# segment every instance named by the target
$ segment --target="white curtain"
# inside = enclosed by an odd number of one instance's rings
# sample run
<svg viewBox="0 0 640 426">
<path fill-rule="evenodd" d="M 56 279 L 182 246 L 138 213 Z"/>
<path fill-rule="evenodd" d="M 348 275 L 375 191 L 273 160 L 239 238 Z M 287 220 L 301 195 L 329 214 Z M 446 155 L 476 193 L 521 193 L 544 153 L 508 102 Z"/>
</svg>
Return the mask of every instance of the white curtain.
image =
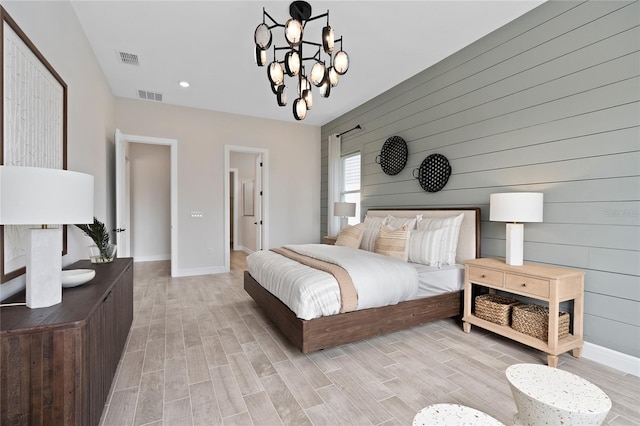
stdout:
<svg viewBox="0 0 640 426">
<path fill-rule="evenodd" d="M 331 134 L 328 139 L 328 197 L 327 230 L 328 235 L 333 236 L 338 235 L 340 228 L 340 218 L 334 215 L 334 203 L 341 201 L 342 184 L 341 149 L 341 138 L 336 134 Z"/>
</svg>

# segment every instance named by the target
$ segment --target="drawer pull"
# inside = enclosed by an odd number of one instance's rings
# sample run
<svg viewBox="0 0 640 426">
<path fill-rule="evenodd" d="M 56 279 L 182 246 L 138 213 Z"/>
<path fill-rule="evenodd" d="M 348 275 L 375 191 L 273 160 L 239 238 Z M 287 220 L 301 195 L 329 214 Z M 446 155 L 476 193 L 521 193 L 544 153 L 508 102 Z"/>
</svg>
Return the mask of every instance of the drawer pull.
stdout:
<svg viewBox="0 0 640 426">
<path fill-rule="evenodd" d="M 479 277 L 484 278 L 487 276 L 484 274 L 483 274 Z"/>
<path fill-rule="evenodd" d="M 526 287 L 526 283 L 522 283 L 521 285 L 522 287 Z"/>
</svg>

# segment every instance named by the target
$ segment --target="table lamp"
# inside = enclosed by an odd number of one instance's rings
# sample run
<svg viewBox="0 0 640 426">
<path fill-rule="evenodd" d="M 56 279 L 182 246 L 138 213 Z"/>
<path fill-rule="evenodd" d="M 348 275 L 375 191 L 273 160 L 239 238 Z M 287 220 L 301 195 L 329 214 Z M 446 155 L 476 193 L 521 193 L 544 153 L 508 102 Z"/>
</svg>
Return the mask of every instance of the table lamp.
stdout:
<svg viewBox="0 0 640 426">
<path fill-rule="evenodd" d="M 51 224 L 64 224 L 87 223 L 93 221 L 94 185 L 94 176 L 68 170 L 15 166 L 0 166 L 0 225 L 29 225 L 42 224 L 42 228 L 31 228 L 27 239 L 26 262 L 26 305 L 30 308 L 39 308 L 51 306 L 61 302 L 62 298 L 62 228 L 46 228 Z"/>
<path fill-rule="evenodd" d="M 517 266 L 523 265 L 523 239 L 524 229 L 523 224 L 518 222 L 542 222 L 543 218 L 543 193 L 525 192 L 517 193 L 498 193 L 490 195 L 490 221 L 511 222 L 506 224 L 506 264 Z"/>
<path fill-rule="evenodd" d="M 347 217 L 355 217 L 356 213 L 356 203 L 344 202 L 334 202 L 334 216 L 341 217 L 340 224 L 340 230 L 346 225 Z"/>
</svg>

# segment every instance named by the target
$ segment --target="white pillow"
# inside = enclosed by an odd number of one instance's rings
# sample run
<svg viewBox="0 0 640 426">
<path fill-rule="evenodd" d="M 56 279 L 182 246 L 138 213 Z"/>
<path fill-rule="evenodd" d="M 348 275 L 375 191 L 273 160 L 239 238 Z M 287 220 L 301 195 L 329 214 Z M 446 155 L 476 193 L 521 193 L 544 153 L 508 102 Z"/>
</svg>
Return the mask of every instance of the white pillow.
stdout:
<svg viewBox="0 0 640 426">
<path fill-rule="evenodd" d="M 356 225 L 346 225 L 340 232 L 335 243 L 336 246 L 344 246 L 353 248 L 358 249 L 362 240 L 364 228 L 364 224 L 361 223 Z"/>
<path fill-rule="evenodd" d="M 456 263 L 456 254 L 459 234 L 464 215 L 464 213 L 458 214 L 460 215 L 436 218 L 424 218 L 418 223 L 417 228 L 419 230 L 433 230 L 441 228 L 444 229 L 444 234 L 442 238 L 440 253 L 440 265 L 450 265 Z"/>
<path fill-rule="evenodd" d="M 379 229 L 381 225 L 385 224 L 385 219 L 386 221 L 387 217 L 379 217 L 365 216 L 364 223 L 365 228 L 372 228 Z"/>
<path fill-rule="evenodd" d="M 394 229 L 398 229 L 406 225 L 410 231 L 416 229 L 416 226 L 418 219 L 417 215 L 411 218 L 399 218 L 389 215 L 384 225 L 390 226 L 389 227 Z"/>
<path fill-rule="evenodd" d="M 443 237 L 446 230 L 443 228 L 433 230 L 415 230 L 410 233 L 409 243 L 408 258 L 410 262 L 423 264 L 429 266 L 441 267 L 441 248 Z"/>
<path fill-rule="evenodd" d="M 360 249 L 366 250 L 372 252 L 374 251 L 375 247 L 375 243 L 379 232 L 379 228 L 366 228 L 365 226 L 362 239 L 360 245 Z"/>
</svg>

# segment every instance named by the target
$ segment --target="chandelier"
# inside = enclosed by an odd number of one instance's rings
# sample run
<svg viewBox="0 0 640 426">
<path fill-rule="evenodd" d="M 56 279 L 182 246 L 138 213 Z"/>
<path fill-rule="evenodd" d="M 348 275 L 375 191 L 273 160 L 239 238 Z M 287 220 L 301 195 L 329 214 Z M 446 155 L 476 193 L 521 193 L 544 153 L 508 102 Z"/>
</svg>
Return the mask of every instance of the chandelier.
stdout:
<svg viewBox="0 0 640 426">
<path fill-rule="evenodd" d="M 287 45 L 279 47 L 273 44 L 273 61 L 267 65 L 267 76 L 279 106 L 283 107 L 287 105 L 287 89 L 284 82 L 285 75 L 297 78 L 297 89 L 295 93 L 296 98 L 293 104 L 293 114 L 296 120 L 303 120 L 313 104 L 311 85 L 317 86 L 320 96 L 328 98 L 332 88 L 338 85 L 339 75 L 343 75 L 347 72 L 349 65 L 349 58 L 346 52 L 342 50 L 342 37 L 335 39 L 333 30 L 329 23 L 329 11 L 311 18 L 312 9 L 309 3 L 302 1 L 295 1 L 290 4 L 289 11 L 291 18 L 287 20 L 285 24 L 280 24 L 269 15 L 263 6 L 263 22 L 258 25 L 254 33 L 256 64 L 261 67 L 266 65 L 268 51 L 272 44 L 272 28 L 284 27 L 284 35 Z M 308 22 L 327 17 L 327 24 L 322 28 L 321 42 L 303 40 L 304 32 Z M 315 52 L 312 56 L 304 57 L 303 52 L 303 47 L 309 47 Z M 277 59 L 277 51 L 286 51 L 281 61 Z M 340 51 L 334 49 L 336 43 L 340 43 Z M 271 21 L 271 25 L 266 24 L 266 17 Z M 326 59 L 322 57 L 322 51 L 326 55 Z M 307 66 L 311 73 L 307 75 Z"/>
</svg>

